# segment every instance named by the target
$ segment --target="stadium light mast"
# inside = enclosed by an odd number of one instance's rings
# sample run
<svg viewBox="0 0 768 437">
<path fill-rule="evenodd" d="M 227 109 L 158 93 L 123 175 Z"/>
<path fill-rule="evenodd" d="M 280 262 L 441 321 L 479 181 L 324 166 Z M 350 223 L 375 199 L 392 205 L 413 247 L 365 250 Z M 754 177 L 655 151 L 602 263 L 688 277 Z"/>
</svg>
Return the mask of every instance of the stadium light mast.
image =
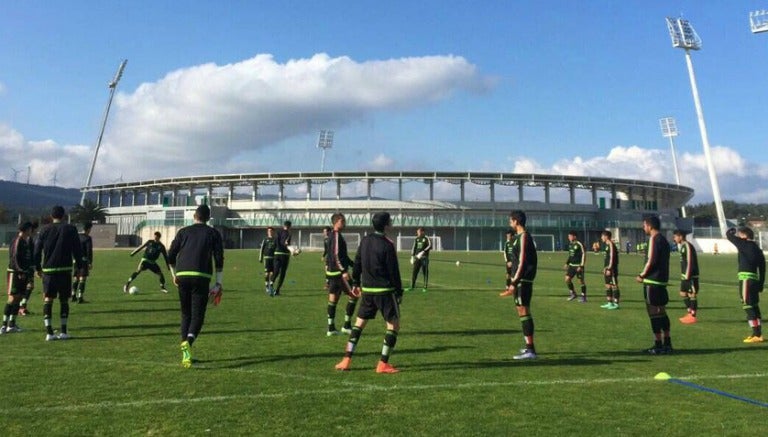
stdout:
<svg viewBox="0 0 768 437">
<path fill-rule="evenodd" d="M 721 237 L 725 237 L 725 233 L 727 228 L 717 177 L 711 155 L 710 148 L 701 102 L 699 96 L 692 62 L 690 52 L 692 50 L 700 50 L 702 42 L 692 26 L 688 21 L 682 18 L 673 18 L 667 17 L 666 20 L 672 42 L 673 48 L 680 48 L 685 50 L 685 55 L 694 102 L 697 114 L 699 128 L 700 132 L 715 205 L 717 214 Z"/>
<path fill-rule="evenodd" d="M 127 62 L 127 58 L 121 62 L 121 63 L 112 81 L 109 82 L 108 86 L 110 90 L 109 98 L 104 113 L 100 131 L 95 148 L 90 168 L 81 199 L 80 204 L 84 205 L 85 197 L 90 187 L 95 166 L 98 154 L 104 133 L 109 113 L 114 95 L 117 85 L 121 78 Z"/>
<path fill-rule="evenodd" d="M 326 152 L 329 149 L 333 148 L 334 131 L 326 129 L 322 129 L 319 134 L 317 144 L 317 148 L 321 149 L 322 153 L 320 171 L 323 172 L 325 164 Z M 318 196 L 318 200 L 321 200 L 323 188 L 321 184 Z"/>
<path fill-rule="evenodd" d="M 761 10 L 759 11 L 754 11 L 750 12 L 750 25 L 752 33 L 761 33 L 768 32 L 768 10 Z"/>
<path fill-rule="evenodd" d="M 663 138 L 669 138 L 672 158 L 676 181 L 679 186 L 681 182 L 679 169 L 676 155 L 676 151 L 674 141 L 674 137 L 678 137 L 678 132 L 675 119 L 672 116 L 659 119 Z M 681 210 L 683 219 L 687 216 L 685 206 L 682 206 Z"/>
</svg>

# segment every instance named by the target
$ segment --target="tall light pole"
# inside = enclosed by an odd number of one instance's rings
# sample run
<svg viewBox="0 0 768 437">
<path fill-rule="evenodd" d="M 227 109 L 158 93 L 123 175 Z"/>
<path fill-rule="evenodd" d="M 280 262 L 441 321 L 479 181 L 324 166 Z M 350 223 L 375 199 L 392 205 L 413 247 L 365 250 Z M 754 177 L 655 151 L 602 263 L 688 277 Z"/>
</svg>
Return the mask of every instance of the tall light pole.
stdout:
<svg viewBox="0 0 768 437">
<path fill-rule="evenodd" d="M 701 40 L 689 22 L 681 18 L 676 19 L 667 17 L 666 20 L 673 47 L 684 49 L 692 91 L 695 106 L 697 114 L 699 128 L 701 137 L 715 205 L 721 236 L 724 237 L 727 227 L 717 177 L 711 155 L 709 142 L 702 108 L 699 96 L 690 53 L 691 50 L 699 50 L 701 47 Z"/>
<path fill-rule="evenodd" d="M 679 186 L 681 182 L 674 141 L 674 137 L 678 137 L 678 132 L 675 119 L 672 116 L 659 119 L 662 133 L 662 136 L 669 139 L 676 181 Z M 683 219 L 686 217 L 686 211 L 684 205 L 681 209 Z"/>
<path fill-rule="evenodd" d="M 750 25 L 752 33 L 759 33 L 768 32 L 768 11 L 764 10 L 754 11 L 750 12 Z"/>
<path fill-rule="evenodd" d="M 330 130 L 322 129 L 319 134 L 317 144 L 317 148 L 321 149 L 322 153 L 320 171 L 323 172 L 325 163 L 326 153 L 327 150 L 332 148 L 333 146 L 334 131 Z M 323 188 L 321 184 L 318 196 L 318 200 L 321 200 Z"/>
<path fill-rule="evenodd" d="M 98 154 L 104 133 L 109 113 L 114 95 L 117 85 L 121 78 L 124 70 L 127 63 L 127 59 L 122 61 L 112 81 L 108 85 L 110 92 L 108 101 L 104 112 L 102 124 L 95 148 L 95 149 L 85 186 L 82 191 L 82 195 L 80 203 L 82 206 L 84 203 L 85 197 L 90 187 L 95 166 Z"/>
</svg>

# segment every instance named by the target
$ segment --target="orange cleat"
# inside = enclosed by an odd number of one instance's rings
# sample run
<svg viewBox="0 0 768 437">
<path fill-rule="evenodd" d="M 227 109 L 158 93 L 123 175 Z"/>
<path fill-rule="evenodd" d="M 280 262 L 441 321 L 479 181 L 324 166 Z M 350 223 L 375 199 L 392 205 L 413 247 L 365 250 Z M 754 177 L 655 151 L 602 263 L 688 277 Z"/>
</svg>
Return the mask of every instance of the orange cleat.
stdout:
<svg viewBox="0 0 768 437">
<path fill-rule="evenodd" d="M 505 290 L 498 295 L 501 297 L 507 297 L 514 296 L 514 291 L 509 289 L 507 289 Z"/>
<path fill-rule="evenodd" d="M 379 361 L 377 365 L 376 372 L 376 373 L 385 374 L 390 374 L 397 373 L 400 371 L 391 365 L 382 361 Z"/>
<path fill-rule="evenodd" d="M 335 365 L 335 369 L 338 370 L 342 371 L 346 371 L 350 370 L 351 361 L 351 357 L 344 357 L 340 362 Z"/>
<path fill-rule="evenodd" d="M 697 322 L 697 318 L 691 314 L 687 314 L 686 316 L 679 318 L 679 321 L 684 324 L 693 324 Z"/>
</svg>

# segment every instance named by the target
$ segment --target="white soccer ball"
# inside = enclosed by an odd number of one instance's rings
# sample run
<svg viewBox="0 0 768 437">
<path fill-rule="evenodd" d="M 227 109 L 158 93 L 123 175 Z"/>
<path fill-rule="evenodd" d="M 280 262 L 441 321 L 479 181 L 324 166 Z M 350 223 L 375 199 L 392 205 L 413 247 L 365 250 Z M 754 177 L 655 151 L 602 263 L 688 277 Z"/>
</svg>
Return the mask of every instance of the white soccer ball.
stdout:
<svg viewBox="0 0 768 437">
<path fill-rule="evenodd" d="M 457 267 L 459 267 L 461 263 L 459 263 L 461 262 L 457 260 L 455 264 L 456 264 Z"/>
<path fill-rule="evenodd" d="M 135 286 L 131 286 L 129 289 L 129 294 L 134 295 L 139 293 L 139 288 Z"/>
<path fill-rule="evenodd" d="M 288 248 L 293 256 L 296 256 L 300 254 L 301 252 L 301 248 L 297 246 L 292 246 L 294 245 L 288 247 Z"/>
</svg>

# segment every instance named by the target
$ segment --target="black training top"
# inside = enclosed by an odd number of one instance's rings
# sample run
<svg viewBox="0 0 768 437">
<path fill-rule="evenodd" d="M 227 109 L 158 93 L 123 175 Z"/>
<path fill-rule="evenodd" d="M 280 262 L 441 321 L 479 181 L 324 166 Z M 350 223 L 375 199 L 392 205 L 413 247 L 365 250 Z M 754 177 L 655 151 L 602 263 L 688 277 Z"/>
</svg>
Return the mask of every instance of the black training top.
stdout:
<svg viewBox="0 0 768 437">
<path fill-rule="evenodd" d="M 366 236 L 362 239 L 355 257 L 353 273 L 353 284 L 361 286 L 363 292 L 372 293 L 381 293 L 393 291 L 397 293 L 402 293 L 402 283 L 400 275 L 399 266 L 394 243 L 382 233 L 376 232 Z"/>
<path fill-rule="evenodd" d="M 348 254 L 346 241 L 340 232 L 333 230 L 329 237 L 328 251 L 325 257 L 326 271 L 326 276 L 336 276 L 345 272 L 353 265 L 353 261 L 349 258 Z"/>
<path fill-rule="evenodd" d="M 33 269 L 32 254 L 32 248 L 27 239 L 21 236 L 17 236 L 11 244 L 9 248 L 9 262 L 8 271 L 19 273 L 28 273 Z"/>
<path fill-rule="evenodd" d="M 93 246 L 92 237 L 83 233 L 79 234 L 79 240 L 83 254 L 83 262 L 86 264 L 93 264 Z"/>
<path fill-rule="evenodd" d="M 290 230 L 286 229 L 281 229 L 276 236 L 276 244 L 275 255 L 290 255 L 290 251 L 288 247 L 291 243 L 291 237 Z"/>
<path fill-rule="evenodd" d="M 82 248 L 80 244 L 77 228 L 72 225 L 60 222 L 54 222 L 44 227 L 39 234 L 35 244 L 34 253 L 34 262 L 37 270 L 47 274 L 69 272 L 71 273 L 74 261 L 77 268 L 82 268 L 84 264 Z"/>
<path fill-rule="evenodd" d="M 766 266 L 764 254 L 755 241 L 743 239 L 737 236 L 735 229 L 729 229 L 726 233 L 727 239 L 738 249 L 738 275 L 740 280 L 749 279 L 757 281 L 762 289 L 765 281 L 765 272 Z"/>
<path fill-rule="evenodd" d="M 176 267 L 176 276 L 206 277 L 212 278 L 215 266 L 216 271 L 222 271 L 224 262 L 223 247 L 221 236 L 214 228 L 202 223 L 196 223 L 179 230 L 171 245 L 168 255 L 168 264 Z"/>
<path fill-rule="evenodd" d="M 649 239 L 645 265 L 639 276 L 643 279 L 643 283 L 653 285 L 666 286 L 669 279 L 669 269 L 670 247 L 667 239 L 659 232 Z"/>
</svg>

